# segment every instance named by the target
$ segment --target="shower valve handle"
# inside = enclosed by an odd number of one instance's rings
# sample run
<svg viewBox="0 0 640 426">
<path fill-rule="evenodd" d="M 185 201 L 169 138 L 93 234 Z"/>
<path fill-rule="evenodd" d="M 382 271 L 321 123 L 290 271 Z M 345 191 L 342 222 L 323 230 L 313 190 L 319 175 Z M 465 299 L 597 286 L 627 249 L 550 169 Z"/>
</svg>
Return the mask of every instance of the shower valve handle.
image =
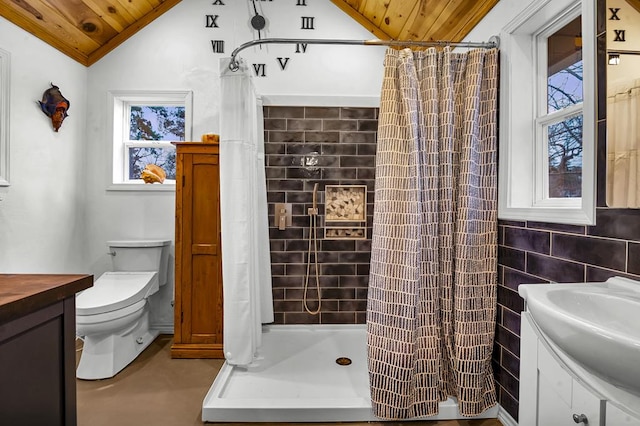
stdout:
<svg viewBox="0 0 640 426">
<path fill-rule="evenodd" d="M 279 223 L 278 221 L 279 225 L 278 226 L 279 230 L 285 230 L 286 228 L 286 218 L 287 220 L 286 213 L 286 209 L 282 209 L 280 210 Z"/>
</svg>

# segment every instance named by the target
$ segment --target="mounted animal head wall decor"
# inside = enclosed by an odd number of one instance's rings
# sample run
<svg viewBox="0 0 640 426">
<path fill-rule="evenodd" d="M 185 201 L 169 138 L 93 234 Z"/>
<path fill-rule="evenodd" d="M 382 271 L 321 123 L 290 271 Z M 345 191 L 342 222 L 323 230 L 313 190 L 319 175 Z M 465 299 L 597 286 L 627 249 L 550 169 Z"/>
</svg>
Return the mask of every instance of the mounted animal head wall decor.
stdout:
<svg viewBox="0 0 640 426">
<path fill-rule="evenodd" d="M 43 112 L 51 119 L 54 130 L 57 132 L 61 126 L 64 119 L 68 116 L 67 111 L 70 107 L 70 103 L 61 93 L 58 86 L 51 83 L 51 87 L 44 92 L 41 101 L 38 101 Z"/>
</svg>

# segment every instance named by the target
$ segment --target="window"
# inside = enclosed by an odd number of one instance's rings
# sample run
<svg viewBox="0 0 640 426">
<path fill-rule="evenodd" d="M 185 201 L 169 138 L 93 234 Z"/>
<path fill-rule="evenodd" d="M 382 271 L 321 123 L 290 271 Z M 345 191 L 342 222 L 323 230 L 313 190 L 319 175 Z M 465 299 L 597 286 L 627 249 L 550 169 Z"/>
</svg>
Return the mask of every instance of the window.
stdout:
<svg viewBox="0 0 640 426">
<path fill-rule="evenodd" d="M 176 151 L 171 142 L 190 140 L 191 118 L 191 92 L 110 92 L 113 114 L 113 152 L 112 189 L 148 189 L 153 190 L 174 189 L 176 169 Z M 140 175 L 148 164 L 154 164 L 162 168 L 166 174 L 165 184 L 151 184 L 145 185 Z"/>
<path fill-rule="evenodd" d="M 499 215 L 500 219 L 530 220 L 561 223 L 593 224 L 595 220 L 595 138 L 596 134 L 595 33 L 595 0 L 548 0 L 533 3 L 504 28 L 501 34 L 501 77 L 499 195 Z"/>
<path fill-rule="evenodd" d="M 536 143 L 540 163 L 548 165 L 538 168 L 536 204 L 562 205 L 562 199 L 581 199 L 582 185 L 583 97 L 583 77 L 581 17 L 578 16 L 559 29 L 552 27 L 537 36 L 539 75 L 545 76 L 544 81 L 539 80 L 538 111 L 536 119 Z"/>
</svg>

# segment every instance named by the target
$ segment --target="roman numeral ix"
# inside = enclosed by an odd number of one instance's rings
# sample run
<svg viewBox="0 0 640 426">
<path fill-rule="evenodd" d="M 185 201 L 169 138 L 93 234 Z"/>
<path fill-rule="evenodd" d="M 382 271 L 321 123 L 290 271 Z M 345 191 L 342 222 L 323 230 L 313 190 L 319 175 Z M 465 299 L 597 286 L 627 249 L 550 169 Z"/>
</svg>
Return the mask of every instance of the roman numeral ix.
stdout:
<svg viewBox="0 0 640 426">
<path fill-rule="evenodd" d="M 219 28 L 217 22 L 218 17 L 219 19 L 219 15 L 206 15 L 206 28 Z"/>
</svg>

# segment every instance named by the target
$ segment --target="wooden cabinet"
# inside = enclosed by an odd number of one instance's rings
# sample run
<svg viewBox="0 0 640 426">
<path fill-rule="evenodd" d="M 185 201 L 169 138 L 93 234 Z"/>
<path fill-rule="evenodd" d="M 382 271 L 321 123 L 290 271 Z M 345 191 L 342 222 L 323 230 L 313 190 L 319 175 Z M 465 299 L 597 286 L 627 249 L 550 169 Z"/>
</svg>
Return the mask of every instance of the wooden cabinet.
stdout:
<svg viewBox="0 0 640 426">
<path fill-rule="evenodd" d="M 0 424 L 16 426 L 29 425 L 73 426 L 77 425 L 76 394 L 75 307 L 75 294 L 93 285 L 93 275 L 58 275 L 0 274 Z"/>
<path fill-rule="evenodd" d="M 187 142 L 174 143 L 177 147 L 175 257 L 175 321 L 174 342 L 171 348 L 171 357 L 176 358 L 223 358 L 223 343 L 222 336 L 223 328 L 222 273 L 219 180 L 219 144 L 215 143 Z"/>
</svg>

